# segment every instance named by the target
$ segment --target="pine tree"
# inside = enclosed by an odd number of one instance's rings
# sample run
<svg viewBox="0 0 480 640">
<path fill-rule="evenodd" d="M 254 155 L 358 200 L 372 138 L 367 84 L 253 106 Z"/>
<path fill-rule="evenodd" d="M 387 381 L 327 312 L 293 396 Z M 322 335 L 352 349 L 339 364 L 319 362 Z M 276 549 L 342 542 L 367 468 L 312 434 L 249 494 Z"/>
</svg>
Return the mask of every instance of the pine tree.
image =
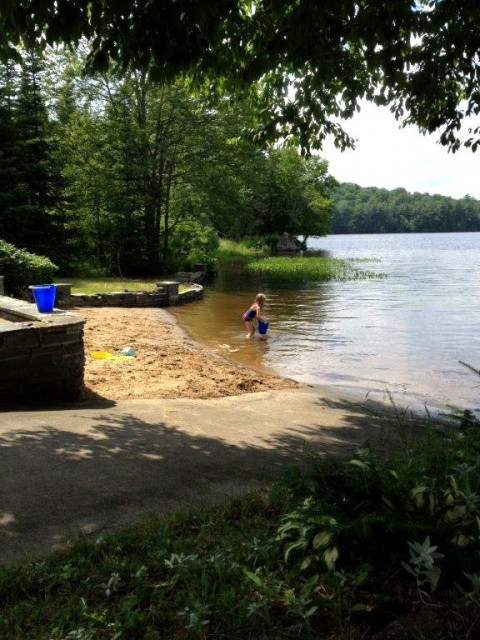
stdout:
<svg viewBox="0 0 480 640">
<path fill-rule="evenodd" d="M 58 180 L 52 160 L 52 149 L 48 137 L 48 117 L 41 89 L 41 80 L 42 66 L 38 57 L 32 54 L 25 59 L 22 71 L 16 113 L 16 123 L 19 139 L 18 160 L 22 186 L 25 196 L 24 203 L 16 207 L 18 220 L 17 226 L 22 225 L 17 231 L 21 238 L 21 244 L 31 251 L 51 257 L 58 242 L 54 207 L 58 200 Z"/>
<path fill-rule="evenodd" d="M 16 97 L 18 85 L 18 74 L 14 66 L 10 65 L 0 65 L 0 238 L 17 245 L 22 246 L 19 242 L 20 238 L 16 208 L 25 203 L 26 198 L 22 185 L 21 174 L 18 167 L 18 129 L 16 125 L 15 114 Z"/>
</svg>

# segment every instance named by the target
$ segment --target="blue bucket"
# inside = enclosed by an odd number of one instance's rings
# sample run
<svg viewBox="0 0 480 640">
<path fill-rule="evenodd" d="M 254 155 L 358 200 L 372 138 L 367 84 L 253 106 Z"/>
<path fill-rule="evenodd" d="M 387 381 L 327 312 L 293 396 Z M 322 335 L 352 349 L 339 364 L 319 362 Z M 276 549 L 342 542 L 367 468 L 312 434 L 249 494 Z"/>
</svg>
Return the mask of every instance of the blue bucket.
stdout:
<svg viewBox="0 0 480 640">
<path fill-rule="evenodd" d="M 261 335 L 265 335 L 267 332 L 269 325 L 269 323 L 261 320 L 259 320 L 258 326 L 259 334 Z"/>
<path fill-rule="evenodd" d="M 54 308 L 56 293 L 56 284 L 49 284 L 47 285 L 33 285 L 28 288 L 32 291 L 37 308 L 40 313 L 48 313 L 53 312 Z"/>
</svg>

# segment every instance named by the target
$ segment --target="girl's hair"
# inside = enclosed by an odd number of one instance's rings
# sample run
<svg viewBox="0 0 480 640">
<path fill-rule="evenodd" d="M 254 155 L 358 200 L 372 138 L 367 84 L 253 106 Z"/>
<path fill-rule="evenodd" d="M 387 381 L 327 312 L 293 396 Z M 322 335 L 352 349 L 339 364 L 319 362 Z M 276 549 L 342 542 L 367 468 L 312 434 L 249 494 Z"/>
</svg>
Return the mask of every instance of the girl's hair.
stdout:
<svg viewBox="0 0 480 640">
<path fill-rule="evenodd" d="M 261 293 L 258 293 L 255 298 L 255 302 L 261 305 L 265 304 L 266 298 L 265 294 Z"/>
</svg>

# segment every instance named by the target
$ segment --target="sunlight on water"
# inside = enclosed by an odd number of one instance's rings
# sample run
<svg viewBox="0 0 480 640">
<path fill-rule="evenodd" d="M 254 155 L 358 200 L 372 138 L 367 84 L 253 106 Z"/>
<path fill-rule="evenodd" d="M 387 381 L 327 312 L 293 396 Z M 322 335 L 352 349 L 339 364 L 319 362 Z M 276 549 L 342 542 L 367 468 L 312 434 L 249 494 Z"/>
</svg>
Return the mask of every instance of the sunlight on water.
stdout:
<svg viewBox="0 0 480 640">
<path fill-rule="evenodd" d="M 333 236 L 313 241 L 311 247 L 326 249 L 335 257 L 380 258 L 380 262 L 362 262 L 361 268 L 387 272 L 387 279 L 319 284 L 303 289 L 278 289 L 264 282 L 256 284 L 238 276 L 207 288 L 204 301 L 176 309 L 174 313 L 195 339 L 242 363 L 259 368 L 268 368 L 301 381 L 334 386 L 381 399 L 389 393 L 408 407 L 426 404 L 430 406 L 454 405 L 474 409 L 480 406 L 480 379 L 458 361 L 463 361 L 480 369 L 480 233 L 436 234 Z M 263 291 L 269 297 L 265 314 L 271 323 L 268 342 L 247 341 L 241 317 L 258 291 Z"/>
</svg>

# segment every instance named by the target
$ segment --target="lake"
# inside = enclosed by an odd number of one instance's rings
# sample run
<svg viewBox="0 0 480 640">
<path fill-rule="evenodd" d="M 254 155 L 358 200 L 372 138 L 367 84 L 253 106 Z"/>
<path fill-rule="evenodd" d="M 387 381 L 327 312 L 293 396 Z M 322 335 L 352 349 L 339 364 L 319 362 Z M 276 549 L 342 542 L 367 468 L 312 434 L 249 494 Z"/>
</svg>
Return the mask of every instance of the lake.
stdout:
<svg viewBox="0 0 480 640">
<path fill-rule="evenodd" d="M 431 409 L 452 406 L 480 410 L 480 377 L 462 365 L 462 361 L 480 370 L 480 233 L 437 234 L 341 235 L 309 240 L 308 248 L 325 250 L 334 257 L 368 259 L 357 267 L 387 274 L 387 278 L 361 281 L 320 283 L 301 288 L 279 288 L 239 274 L 232 274 L 207 287 L 204 301 L 175 309 L 179 321 L 194 338 L 230 358 L 259 369 L 266 368 L 300 381 L 330 386 L 360 396 L 386 401 L 391 395 L 398 404 L 412 408 L 427 406 Z M 271 323 L 268 342 L 246 340 L 241 316 L 259 290 L 265 292 L 269 301 L 264 313 Z"/>
</svg>

